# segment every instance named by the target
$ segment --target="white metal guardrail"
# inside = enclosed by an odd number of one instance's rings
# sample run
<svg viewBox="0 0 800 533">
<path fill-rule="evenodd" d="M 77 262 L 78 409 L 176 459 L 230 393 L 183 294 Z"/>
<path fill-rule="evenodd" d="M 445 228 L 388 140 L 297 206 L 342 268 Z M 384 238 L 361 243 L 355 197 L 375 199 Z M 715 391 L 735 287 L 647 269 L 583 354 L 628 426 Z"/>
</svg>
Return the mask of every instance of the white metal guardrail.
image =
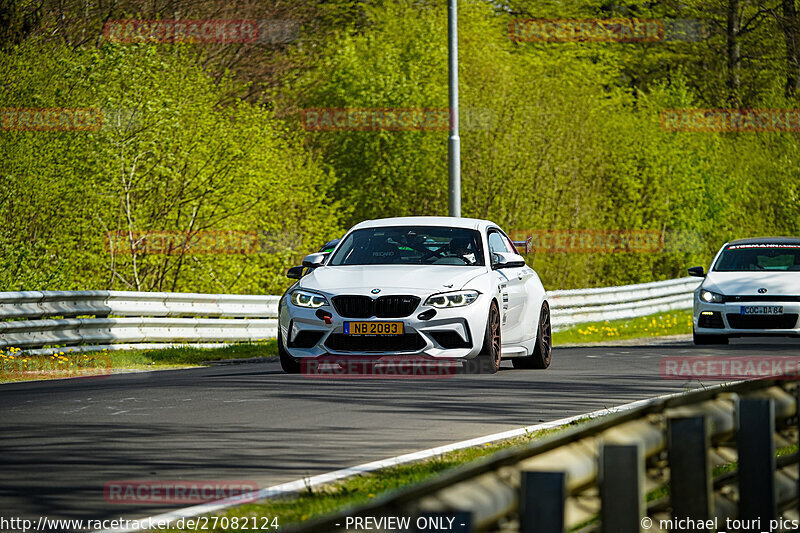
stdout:
<svg viewBox="0 0 800 533">
<path fill-rule="evenodd" d="M 279 296 L 107 291 L 24 291 L 0 293 L 0 349 L 11 346 L 45 353 L 54 349 L 40 349 L 45 346 L 79 346 L 84 349 L 101 346 L 111 349 L 160 344 L 213 343 L 229 343 L 251 341 L 275 337 L 277 333 L 277 309 Z M 628 318 L 692 307 L 692 293 L 700 281 L 693 277 L 668 281 L 606 288 L 553 291 L 549 293 L 554 328 L 559 329 L 580 323 Z"/>
<path fill-rule="evenodd" d="M 796 382 L 779 379 L 741 382 L 695 390 L 679 396 L 653 400 L 639 408 L 602 417 L 572 428 L 446 471 L 423 482 L 390 492 L 366 502 L 284 530 L 293 533 L 341 533 L 359 517 L 408 517 L 412 524 L 421 518 L 457 517 L 459 527 L 450 530 L 465 533 L 488 531 L 555 533 L 578 531 L 584 533 L 697 530 L 706 528 L 687 524 L 718 522 L 708 530 L 732 530 L 730 518 L 761 523 L 762 531 L 783 531 L 777 524 L 797 519 L 798 499 L 797 453 L 798 389 Z"/>
<path fill-rule="evenodd" d="M 0 319 L 19 318 L 36 319 L 55 316 L 67 318 L 85 315 L 105 316 L 109 315 L 147 317 L 200 316 L 207 317 L 237 317 L 252 318 L 277 317 L 277 307 L 280 296 L 272 296 L 151 292 L 103 291 L 24 291 L 20 292 L 0 292 Z"/>
<path fill-rule="evenodd" d="M 53 345 L 90 349 L 98 345 L 109 349 L 142 347 L 154 344 L 218 343 L 222 344 L 257 340 L 276 337 L 278 296 L 224 295 L 208 294 L 108 291 L 25 291 L 0 293 L 0 349 L 11 346 L 24 349 Z M 35 352 L 44 353 L 54 350 L 46 349 Z"/>
<path fill-rule="evenodd" d="M 555 330 L 582 323 L 600 321 L 633 318 L 658 313 L 691 308 L 694 291 L 701 282 L 699 278 L 688 277 L 672 280 L 634 285 L 588 289 L 550 291 L 548 295 L 552 313 L 552 323 Z"/>
</svg>

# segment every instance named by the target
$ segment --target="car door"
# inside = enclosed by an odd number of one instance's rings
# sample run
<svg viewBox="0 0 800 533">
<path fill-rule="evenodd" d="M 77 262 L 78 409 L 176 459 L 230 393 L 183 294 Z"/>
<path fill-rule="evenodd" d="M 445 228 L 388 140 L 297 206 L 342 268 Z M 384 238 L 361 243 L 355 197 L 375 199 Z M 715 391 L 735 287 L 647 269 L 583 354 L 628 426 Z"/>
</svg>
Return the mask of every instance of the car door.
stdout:
<svg viewBox="0 0 800 533">
<path fill-rule="evenodd" d="M 501 293 L 500 305 L 501 309 L 502 341 L 504 345 L 519 343 L 523 341 L 525 336 L 524 320 L 526 303 L 527 299 L 525 286 L 527 281 L 529 268 L 526 266 L 497 269 L 495 271 L 500 279 Z M 490 259 L 494 267 L 495 261 L 494 253 L 517 253 L 508 237 L 498 229 L 490 229 L 487 234 Z"/>
</svg>

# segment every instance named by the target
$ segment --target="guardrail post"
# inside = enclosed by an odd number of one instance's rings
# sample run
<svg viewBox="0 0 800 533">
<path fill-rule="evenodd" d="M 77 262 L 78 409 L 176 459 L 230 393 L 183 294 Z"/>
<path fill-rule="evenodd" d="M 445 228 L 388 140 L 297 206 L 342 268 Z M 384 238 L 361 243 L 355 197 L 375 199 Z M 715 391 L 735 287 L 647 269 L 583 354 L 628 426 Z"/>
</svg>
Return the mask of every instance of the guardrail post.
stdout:
<svg viewBox="0 0 800 533">
<path fill-rule="evenodd" d="M 566 495 L 566 474 L 562 472 L 532 471 L 522 471 L 521 476 L 520 495 L 519 499 L 520 533 L 564 533 L 564 507 Z"/>
<path fill-rule="evenodd" d="M 693 417 L 677 417 L 668 419 L 668 456 L 670 475 L 670 496 L 673 518 L 677 519 L 690 518 L 694 520 L 709 520 L 712 515 L 712 489 L 708 453 L 710 438 L 707 421 L 703 415 Z"/>
<path fill-rule="evenodd" d="M 739 512 L 741 518 L 745 520 L 761 519 L 763 527 L 767 527 L 762 522 L 777 518 L 777 509 L 775 487 L 775 471 L 776 465 L 774 436 L 775 428 L 774 404 L 772 399 L 746 398 L 739 401 L 738 410 L 738 431 L 737 435 L 739 491 L 740 495 Z"/>
<path fill-rule="evenodd" d="M 602 533 L 639 533 L 642 519 L 645 515 L 644 488 L 644 459 L 641 444 L 604 444 L 601 449 L 600 460 L 600 467 L 601 527 Z"/>
</svg>

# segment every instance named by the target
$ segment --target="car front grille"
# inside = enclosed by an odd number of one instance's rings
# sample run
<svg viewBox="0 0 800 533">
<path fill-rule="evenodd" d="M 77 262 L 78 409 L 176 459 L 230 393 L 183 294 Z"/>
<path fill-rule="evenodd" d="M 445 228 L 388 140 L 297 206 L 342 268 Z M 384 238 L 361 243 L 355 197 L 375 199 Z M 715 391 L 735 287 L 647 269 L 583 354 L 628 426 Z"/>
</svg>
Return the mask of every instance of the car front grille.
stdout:
<svg viewBox="0 0 800 533">
<path fill-rule="evenodd" d="M 731 328 L 736 329 L 792 329 L 796 327 L 798 318 L 798 314 L 771 315 L 753 315 L 727 314 L 727 319 Z"/>
<path fill-rule="evenodd" d="M 333 305 L 339 315 L 343 317 L 352 318 L 369 318 L 373 316 L 374 310 L 374 306 L 373 299 L 367 296 L 337 296 L 332 298 Z"/>
<path fill-rule="evenodd" d="M 332 298 L 333 305 L 339 315 L 346 318 L 403 318 L 412 314 L 419 304 L 420 298 L 416 296 L 404 295 L 381 296 L 375 299 L 368 296 L 352 295 L 343 295 Z"/>
<path fill-rule="evenodd" d="M 409 352 L 422 350 L 425 346 L 425 340 L 417 333 L 408 333 L 400 335 L 384 336 L 366 336 L 348 335 L 341 333 L 335 333 L 328 336 L 325 345 L 329 349 L 337 351 L 356 352 L 362 353 L 371 352 Z"/>
</svg>

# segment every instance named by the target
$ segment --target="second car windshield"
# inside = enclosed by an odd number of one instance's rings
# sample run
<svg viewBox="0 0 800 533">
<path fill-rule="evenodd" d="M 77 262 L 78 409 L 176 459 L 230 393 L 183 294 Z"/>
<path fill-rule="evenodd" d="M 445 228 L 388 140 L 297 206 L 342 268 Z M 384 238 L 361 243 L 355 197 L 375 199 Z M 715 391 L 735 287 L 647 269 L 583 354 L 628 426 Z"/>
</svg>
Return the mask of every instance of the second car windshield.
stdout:
<svg viewBox="0 0 800 533">
<path fill-rule="evenodd" d="M 346 265 L 378 265 L 391 264 L 480 266 L 484 265 L 480 233 L 471 229 L 442 227 L 382 227 L 361 229 L 352 232 L 344 240 L 328 264 L 333 266 Z"/>
<path fill-rule="evenodd" d="M 788 244 L 745 244 L 741 245 L 732 245 L 726 248 L 719 259 L 714 270 L 723 272 L 746 271 L 800 271 L 800 245 Z"/>
</svg>

